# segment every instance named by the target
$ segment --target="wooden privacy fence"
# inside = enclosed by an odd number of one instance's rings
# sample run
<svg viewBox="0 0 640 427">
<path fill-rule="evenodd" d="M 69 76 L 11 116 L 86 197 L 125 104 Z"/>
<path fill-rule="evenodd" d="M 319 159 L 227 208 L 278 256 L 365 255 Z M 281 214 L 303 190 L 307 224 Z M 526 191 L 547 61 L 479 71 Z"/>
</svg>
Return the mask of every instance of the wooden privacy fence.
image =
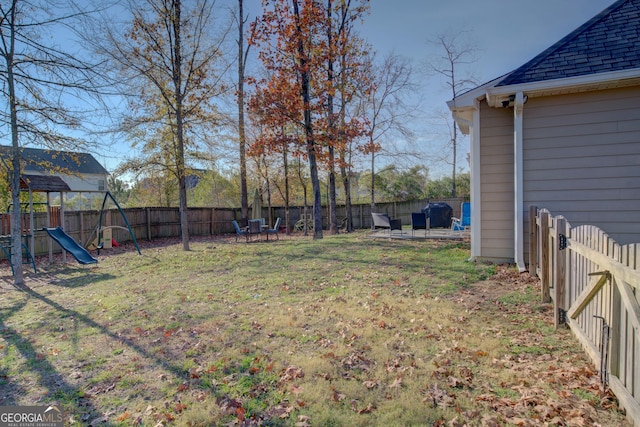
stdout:
<svg viewBox="0 0 640 427">
<path fill-rule="evenodd" d="M 553 299 L 556 326 L 566 322 L 578 339 L 593 362 L 599 369 L 603 385 L 608 384 L 635 425 L 640 425 L 640 307 L 639 303 L 640 271 L 640 244 L 620 245 L 598 227 L 586 225 L 573 228 L 563 216 L 552 216 L 549 211 L 532 206 L 529 213 L 530 226 L 529 271 L 541 279 L 543 300 L 548 303 Z"/>
<path fill-rule="evenodd" d="M 29 236 L 31 251 L 36 256 L 61 251 L 57 245 L 53 245 L 43 228 L 60 225 L 73 239 L 85 246 L 96 238 L 96 230 L 101 212 L 97 210 L 77 211 L 64 211 L 64 224 L 59 223 L 60 209 L 53 207 L 48 217 L 46 212 L 35 212 L 34 217 L 33 232 L 31 231 L 29 214 L 22 214 L 22 233 Z M 178 208 L 152 207 L 154 208 L 131 208 L 123 210 L 137 241 L 180 236 L 180 220 Z M 229 234 L 234 233 L 231 220 L 241 221 L 241 213 L 239 208 L 188 208 L 190 236 L 203 236 Z M 405 225 L 410 224 L 411 212 L 419 212 L 427 203 L 426 199 L 421 201 L 382 203 L 377 204 L 373 211 L 386 213 L 395 218 L 400 218 Z M 113 239 L 119 242 L 125 242 L 131 239 L 124 220 L 117 209 L 109 209 L 103 214 L 102 227 L 115 226 L 112 230 Z M 356 204 L 351 207 L 354 229 L 366 229 L 371 227 L 371 206 L 367 204 Z M 286 216 L 284 207 L 262 207 L 261 216 L 267 219 L 270 225 L 274 224 L 277 217 L 281 217 L 283 226 Z M 301 218 L 305 211 L 303 207 L 289 207 L 289 230 L 293 230 L 293 225 Z M 10 234 L 10 214 L 0 214 L 0 235 Z M 452 206 L 454 216 L 459 216 L 462 199 L 443 200 Z M 339 219 L 346 217 L 346 207 L 337 206 L 337 215 Z M 325 230 L 328 223 L 328 212 L 326 206 L 322 211 Z M 4 254 L 0 254 L 0 259 L 4 258 Z"/>
</svg>

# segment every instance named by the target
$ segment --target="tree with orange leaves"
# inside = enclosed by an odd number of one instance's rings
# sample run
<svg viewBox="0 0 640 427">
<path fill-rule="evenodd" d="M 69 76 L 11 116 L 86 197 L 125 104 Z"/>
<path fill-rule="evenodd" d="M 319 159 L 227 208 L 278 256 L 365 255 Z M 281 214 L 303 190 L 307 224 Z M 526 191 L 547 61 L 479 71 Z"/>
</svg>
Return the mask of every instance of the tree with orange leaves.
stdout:
<svg viewBox="0 0 640 427">
<path fill-rule="evenodd" d="M 321 68 L 322 58 L 317 49 L 323 13 L 322 9 L 315 0 L 289 0 L 264 0 L 265 10 L 262 18 L 255 29 L 252 42 L 261 46 L 259 58 L 266 69 L 270 72 L 271 78 L 258 81 L 258 98 L 262 100 L 262 107 L 269 106 L 269 114 L 262 114 L 261 121 L 272 129 L 286 129 L 286 124 L 293 124 L 304 128 L 305 155 L 309 164 L 313 195 L 314 239 L 322 238 L 321 200 L 318 170 L 318 158 L 322 153 L 314 128 L 314 120 L 322 110 L 322 104 L 312 98 L 312 83 L 314 71 Z M 275 149 L 283 140 L 284 136 L 276 133 L 275 137 L 259 140 L 255 142 L 268 150 Z M 250 105 L 255 105 L 251 100 Z"/>
<path fill-rule="evenodd" d="M 334 149 L 344 143 L 346 137 L 355 138 L 359 133 L 340 128 L 339 124 L 347 123 L 339 120 L 333 110 L 333 101 L 337 91 L 336 82 L 344 84 L 345 78 L 335 79 L 336 74 L 343 71 L 334 69 L 345 46 L 349 46 L 344 40 L 347 15 L 343 8 L 349 9 L 351 1 L 334 2 L 327 0 L 326 6 L 317 0 L 264 0 L 265 10 L 262 19 L 254 30 L 252 42 L 260 46 L 259 57 L 268 73 L 268 77 L 255 81 L 256 91 L 249 103 L 250 108 L 259 118 L 261 125 L 271 129 L 267 137 L 257 139 L 253 146 L 259 150 L 281 151 L 283 144 L 304 147 L 302 154 L 309 163 L 313 197 L 314 238 L 322 238 L 320 183 L 318 173 L 318 164 L 327 164 L 331 180 L 335 165 Z M 335 230 L 335 177 L 330 195 L 333 215 L 330 222 Z M 361 7 L 355 15 L 360 16 L 367 8 Z M 342 19 L 336 23 L 334 15 Z M 302 135 L 301 141 L 296 135 Z"/>
</svg>

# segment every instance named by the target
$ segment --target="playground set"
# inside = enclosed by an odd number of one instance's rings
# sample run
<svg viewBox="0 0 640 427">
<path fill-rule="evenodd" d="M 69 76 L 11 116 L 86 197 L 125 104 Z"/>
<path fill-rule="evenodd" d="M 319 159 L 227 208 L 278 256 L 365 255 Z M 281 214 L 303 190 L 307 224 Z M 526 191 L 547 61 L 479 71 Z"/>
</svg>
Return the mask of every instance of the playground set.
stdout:
<svg viewBox="0 0 640 427">
<path fill-rule="evenodd" d="M 21 191 L 29 191 L 29 202 L 21 203 L 21 218 L 22 258 L 24 264 L 30 264 L 37 273 L 33 252 L 34 244 L 34 231 L 45 231 L 51 239 L 57 243 L 63 251 L 63 259 L 66 263 L 66 253 L 70 253 L 81 265 L 94 264 L 99 262 L 86 248 L 91 246 L 99 252 L 104 247 L 108 248 L 112 247 L 111 228 L 121 228 L 127 230 L 139 254 L 141 254 L 140 249 L 132 229 L 124 212 L 114 197 L 109 191 L 105 191 L 100 211 L 99 219 L 86 242 L 82 245 L 65 232 L 61 224 L 64 224 L 64 194 L 72 191 L 66 183 L 60 178 L 55 176 L 23 175 L 21 179 Z M 8 206 L 6 215 L 2 215 L 0 242 L 0 249 L 9 261 L 13 274 L 11 234 L 11 206 Z M 126 227 L 102 225 L 104 211 L 108 198 L 114 203 L 123 219 Z M 39 205 L 46 205 L 46 220 L 47 226 L 42 228 L 34 228 L 34 207 Z M 33 192 L 46 192 L 46 202 L 33 202 Z M 51 206 L 51 193 L 60 193 L 60 206 Z M 49 255 L 52 262 L 53 246 L 49 244 Z M 94 234 L 96 238 L 92 240 Z"/>
</svg>

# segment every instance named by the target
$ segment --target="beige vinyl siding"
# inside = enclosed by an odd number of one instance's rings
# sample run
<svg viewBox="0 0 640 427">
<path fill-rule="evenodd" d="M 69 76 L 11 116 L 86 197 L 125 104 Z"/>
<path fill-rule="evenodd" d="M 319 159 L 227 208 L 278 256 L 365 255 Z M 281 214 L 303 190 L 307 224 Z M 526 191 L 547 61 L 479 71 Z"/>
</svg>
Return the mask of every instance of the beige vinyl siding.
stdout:
<svg viewBox="0 0 640 427">
<path fill-rule="evenodd" d="M 601 228 L 621 244 L 640 242 L 640 86 L 621 89 L 530 99 L 524 109 L 523 153 L 524 157 L 524 208 L 526 213 L 530 205 L 547 208 L 555 215 L 564 215 L 572 226 L 591 224 Z M 525 251 L 528 246 L 528 234 L 525 238 Z"/>
<path fill-rule="evenodd" d="M 480 149 L 481 213 L 482 211 L 480 258 L 484 260 L 500 261 L 513 260 L 514 255 L 513 220 L 513 126 L 513 110 L 491 108 L 483 101 L 480 105 L 480 122 L 482 127 Z"/>
</svg>

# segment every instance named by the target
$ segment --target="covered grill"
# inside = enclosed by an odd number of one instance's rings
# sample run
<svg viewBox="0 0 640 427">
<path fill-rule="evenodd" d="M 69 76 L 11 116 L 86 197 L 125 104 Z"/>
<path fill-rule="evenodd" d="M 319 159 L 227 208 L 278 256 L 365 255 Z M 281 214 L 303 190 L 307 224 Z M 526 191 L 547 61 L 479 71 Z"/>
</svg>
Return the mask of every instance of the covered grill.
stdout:
<svg viewBox="0 0 640 427">
<path fill-rule="evenodd" d="M 451 226 L 451 223 L 453 214 L 453 210 L 451 206 L 444 202 L 437 203 L 429 203 L 421 210 L 430 220 L 430 228 L 447 228 Z"/>
</svg>

